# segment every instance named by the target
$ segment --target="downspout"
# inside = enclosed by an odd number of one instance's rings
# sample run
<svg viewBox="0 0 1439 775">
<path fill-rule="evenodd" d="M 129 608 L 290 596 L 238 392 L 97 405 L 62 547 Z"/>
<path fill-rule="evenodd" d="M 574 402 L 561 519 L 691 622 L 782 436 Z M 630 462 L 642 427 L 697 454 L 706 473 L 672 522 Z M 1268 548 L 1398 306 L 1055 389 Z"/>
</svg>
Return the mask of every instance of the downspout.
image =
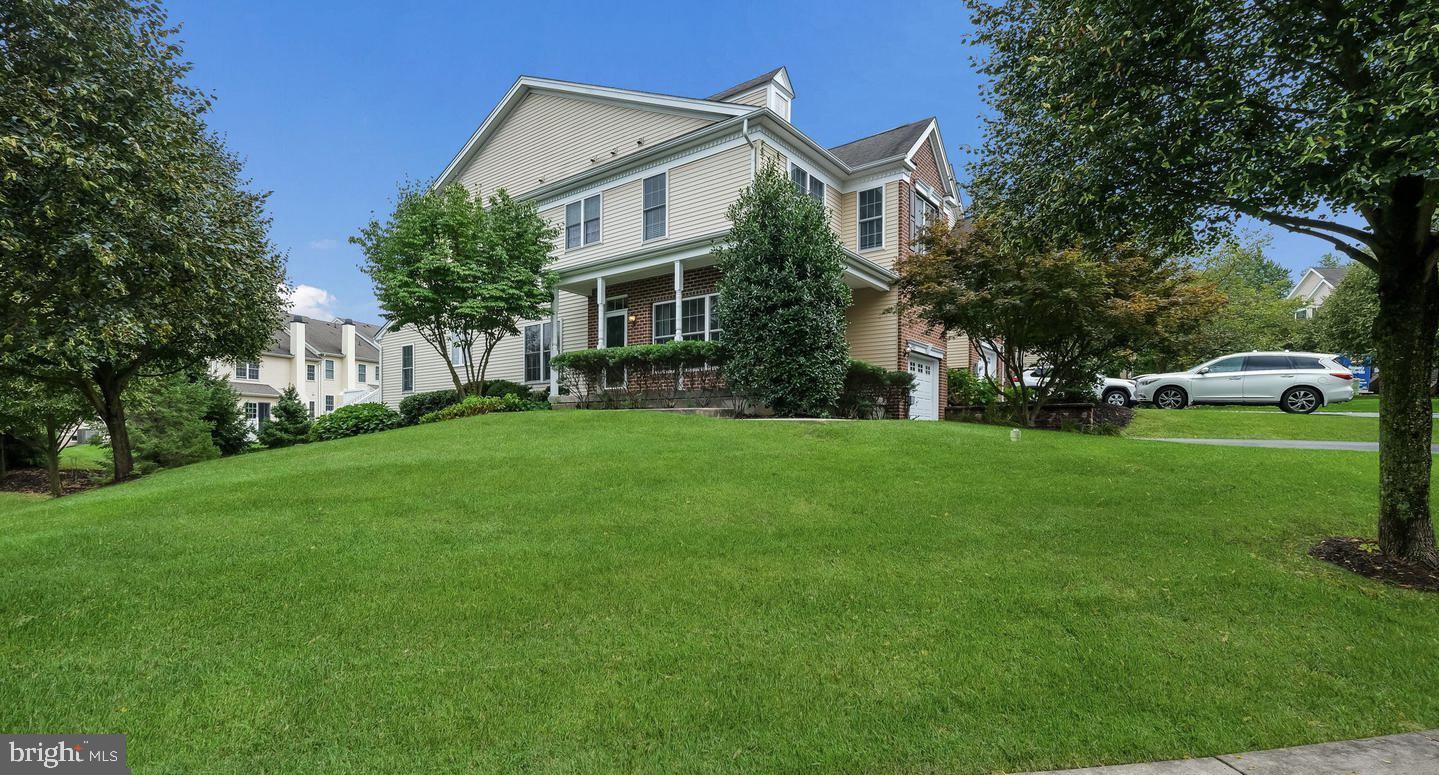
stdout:
<svg viewBox="0 0 1439 775">
<path fill-rule="evenodd" d="M 751 160 L 750 179 L 753 184 L 757 174 L 758 156 L 758 148 L 755 141 L 749 134 L 748 119 L 747 115 L 742 122 L 742 135 L 751 149 Z"/>
</svg>

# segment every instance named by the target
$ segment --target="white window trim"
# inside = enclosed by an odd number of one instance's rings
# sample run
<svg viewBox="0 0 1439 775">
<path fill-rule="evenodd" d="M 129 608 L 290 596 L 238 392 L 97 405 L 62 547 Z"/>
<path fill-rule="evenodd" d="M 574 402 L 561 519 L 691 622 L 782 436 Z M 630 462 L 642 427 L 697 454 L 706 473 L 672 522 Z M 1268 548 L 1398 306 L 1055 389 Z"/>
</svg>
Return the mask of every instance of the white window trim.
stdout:
<svg viewBox="0 0 1439 775">
<path fill-rule="evenodd" d="M 655 242 L 669 238 L 669 200 L 670 188 L 668 176 L 670 170 L 665 170 L 658 173 L 641 178 L 640 184 L 641 224 L 641 230 L 642 242 Z M 646 209 L 644 205 L 644 182 L 655 177 L 664 177 L 664 202 L 662 206 L 664 210 L 664 233 L 658 236 L 650 237 L 645 237 L 645 217 Z M 604 205 L 601 201 L 601 210 Z"/>
<path fill-rule="evenodd" d="M 400 370 L 401 382 L 400 384 L 402 393 L 410 393 L 414 392 L 415 379 L 414 352 L 414 345 L 403 345 L 401 348 Z M 410 353 L 410 364 L 408 367 L 404 365 L 404 356 L 407 349 Z M 405 382 L 406 372 L 408 372 L 409 380 L 409 387 L 405 388 Z"/>
<path fill-rule="evenodd" d="M 603 213 L 604 203 L 604 191 L 593 193 L 588 193 L 565 201 L 561 207 L 563 225 L 561 237 L 567 253 L 579 251 L 592 246 L 603 244 L 605 230 Z M 584 202 L 592 198 L 599 198 L 598 210 L 599 214 L 598 237 L 592 242 L 584 243 Z M 568 222 L 567 217 L 568 206 L 575 203 L 579 202 L 581 211 L 580 228 L 580 244 L 574 247 L 569 247 L 567 237 Z M 668 179 L 666 184 L 666 196 L 668 199 Z M 641 204 L 643 210 L 643 193 L 641 189 Z"/>
<path fill-rule="evenodd" d="M 934 209 L 936 220 L 944 215 L 944 210 L 936 199 L 928 193 L 928 186 L 915 185 L 911 187 L 912 200 L 917 200 L 922 199 Z M 915 207 L 916 201 L 911 201 L 911 232 L 910 236 L 911 250 L 916 237 L 913 233 L 913 228 L 915 220 L 915 215 L 919 209 Z"/>
<path fill-rule="evenodd" d="M 333 359 L 326 359 L 322 361 L 323 372 L 322 370 L 324 380 L 333 381 L 335 380 L 335 363 Z"/>
<path fill-rule="evenodd" d="M 822 177 L 811 172 L 808 168 L 790 160 L 790 177 L 791 183 L 794 183 L 794 172 L 797 170 L 805 175 L 805 184 L 801 193 L 812 198 L 814 198 L 822 204 L 826 203 L 827 195 L 828 185 Z M 823 187 L 819 197 L 814 197 L 812 191 L 813 183 L 816 181 L 820 182 Z"/>
<path fill-rule="evenodd" d="M 317 364 L 306 363 L 306 381 L 316 381 L 319 373 Z"/>
<path fill-rule="evenodd" d="M 329 413 L 334 411 L 336 407 L 335 398 L 333 394 L 327 394 L 323 396 L 324 413 Z"/>
<path fill-rule="evenodd" d="M 250 382 L 260 382 L 261 366 L 260 361 L 248 362 L 237 362 L 231 370 L 231 376 L 235 381 Z M 255 377 L 249 377 L 249 368 L 246 368 L 246 376 L 239 376 L 239 371 L 242 366 L 247 367 L 252 364 L 255 366 Z"/>
<path fill-rule="evenodd" d="M 856 192 L 856 251 L 862 253 L 883 250 L 885 246 L 885 212 L 887 205 L 886 185 L 877 185 Z M 880 241 L 878 245 L 867 247 L 861 247 L 862 233 L 862 220 L 874 220 L 872 219 L 860 219 L 862 194 L 877 189 L 880 193 L 880 213 L 879 217 L 880 225 Z"/>
<path fill-rule="evenodd" d="M 719 293 L 711 293 L 681 297 L 681 302 L 701 299 L 705 299 L 705 320 L 704 341 L 712 341 L 712 335 L 716 330 L 715 306 Z M 651 343 L 657 344 L 664 343 L 656 341 L 654 327 L 656 317 L 655 312 L 658 306 L 676 303 L 672 298 L 652 303 L 651 318 Z M 675 326 L 677 334 L 683 335 L 683 321 L 682 307 L 677 305 L 675 316 Z M 673 334 L 665 341 L 676 341 Z M 721 334 L 724 329 L 718 329 Z"/>
<path fill-rule="evenodd" d="M 520 325 L 521 363 L 521 381 L 527 385 L 548 385 L 550 380 L 548 372 L 545 368 L 544 359 L 545 353 L 550 350 L 554 328 L 551 337 L 545 337 L 543 326 L 552 325 L 552 321 L 539 321 Z M 528 379 L 526 359 L 528 355 L 526 348 L 526 331 L 532 327 L 540 327 L 541 353 L 541 378 L 537 380 Z M 554 321 L 554 325 L 558 325 L 558 321 Z"/>
</svg>

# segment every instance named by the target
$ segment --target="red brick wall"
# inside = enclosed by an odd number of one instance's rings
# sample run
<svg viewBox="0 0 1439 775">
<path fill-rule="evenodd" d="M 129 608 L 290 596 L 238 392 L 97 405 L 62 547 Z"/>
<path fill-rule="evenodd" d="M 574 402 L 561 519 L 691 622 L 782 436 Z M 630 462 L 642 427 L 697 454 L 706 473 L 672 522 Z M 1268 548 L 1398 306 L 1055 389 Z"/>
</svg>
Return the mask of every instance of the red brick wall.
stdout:
<svg viewBox="0 0 1439 775">
<path fill-rule="evenodd" d="M 629 314 L 635 319 L 627 324 L 628 345 L 652 343 L 652 316 L 654 304 L 674 300 L 674 282 L 672 272 L 658 276 L 624 283 L 607 284 L 606 295 L 608 299 L 625 295 Z M 685 269 L 683 296 L 687 298 L 715 293 L 720 274 L 719 269 L 712 267 Z M 587 347 L 594 348 L 598 346 L 598 314 L 596 293 L 590 292 L 587 319 Z"/>
</svg>

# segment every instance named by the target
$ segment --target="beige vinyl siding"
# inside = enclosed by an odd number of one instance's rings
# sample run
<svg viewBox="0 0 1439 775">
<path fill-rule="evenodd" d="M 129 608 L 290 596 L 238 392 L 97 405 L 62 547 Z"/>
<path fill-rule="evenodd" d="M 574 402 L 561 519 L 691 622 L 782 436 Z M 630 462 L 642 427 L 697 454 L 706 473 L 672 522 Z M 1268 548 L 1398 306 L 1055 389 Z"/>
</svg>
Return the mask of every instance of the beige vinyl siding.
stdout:
<svg viewBox="0 0 1439 775">
<path fill-rule="evenodd" d="M 840 223 L 840 237 L 844 246 L 859 253 L 866 258 L 886 268 L 892 268 L 897 257 L 900 238 L 899 209 L 900 183 L 891 182 L 884 185 L 884 198 L 883 247 L 863 251 L 859 250 L 857 225 L 858 217 L 858 191 L 850 192 L 843 195 Z M 859 186 L 866 191 L 870 186 Z"/>
<path fill-rule="evenodd" d="M 729 226 L 726 210 L 749 181 L 750 153 L 748 146 L 738 146 L 671 168 L 667 182 L 667 232 L 665 237 L 644 241 L 642 229 L 642 180 L 633 180 L 603 191 L 601 202 L 601 241 L 587 246 L 565 250 L 563 234 L 565 207 L 571 200 L 543 212 L 542 216 L 562 231 L 557 238 L 552 268 L 565 269 L 630 253 L 643 248 L 655 247 L 726 230 Z"/>
<path fill-rule="evenodd" d="M 826 186 L 825 193 L 825 204 L 829 218 L 828 219 L 831 230 L 837 234 L 842 234 L 842 210 L 844 195 L 837 189 L 832 186 Z"/>
<path fill-rule="evenodd" d="M 406 396 L 415 393 L 453 389 L 453 382 L 442 358 L 419 334 L 413 326 L 388 330 L 382 342 L 381 392 L 384 403 L 394 407 Z M 584 349 L 587 339 L 588 297 L 560 292 L 561 351 Z M 527 323 L 520 326 L 522 334 L 505 338 L 496 345 L 485 373 L 485 380 L 501 379 L 524 383 L 523 330 Z M 402 348 L 406 345 L 414 345 L 414 391 L 402 393 Z"/>
<path fill-rule="evenodd" d="M 464 185 L 487 196 L 502 188 L 517 197 L 544 184 L 553 182 L 710 124 L 704 119 L 537 92 L 524 97 L 457 177 Z"/>
<path fill-rule="evenodd" d="M 949 368 L 969 370 L 973 364 L 970 341 L 968 336 L 963 333 L 951 333 L 947 338 L 947 360 Z"/>
<path fill-rule="evenodd" d="M 766 85 L 759 88 L 727 99 L 726 102 L 736 103 L 749 105 L 757 107 L 766 107 L 768 91 Z"/>
<path fill-rule="evenodd" d="M 851 357 L 890 369 L 896 368 L 898 364 L 898 316 L 884 312 L 898 300 L 894 292 L 882 292 L 870 289 L 855 289 L 851 306 L 846 310 L 847 338 Z"/>
</svg>

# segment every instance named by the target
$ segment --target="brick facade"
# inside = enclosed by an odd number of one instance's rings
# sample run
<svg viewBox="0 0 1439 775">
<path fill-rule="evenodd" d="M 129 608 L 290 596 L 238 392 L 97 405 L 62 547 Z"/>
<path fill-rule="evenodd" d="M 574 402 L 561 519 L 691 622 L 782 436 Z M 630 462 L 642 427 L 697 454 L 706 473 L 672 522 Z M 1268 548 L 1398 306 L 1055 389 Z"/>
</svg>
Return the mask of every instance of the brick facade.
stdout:
<svg viewBox="0 0 1439 775">
<path fill-rule="evenodd" d="M 629 320 L 626 327 L 627 344 L 634 345 L 651 343 L 653 334 L 652 313 L 655 304 L 674 300 L 674 276 L 668 272 L 659 276 L 622 283 L 607 284 L 606 297 L 611 300 L 621 296 L 626 298 Z M 712 294 L 716 291 L 720 272 L 713 266 L 685 269 L 683 298 Z M 596 293 L 592 291 L 589 297 L 587 320 L 587 348 L 598 347 L 598 313 Z"/>
</svg>

